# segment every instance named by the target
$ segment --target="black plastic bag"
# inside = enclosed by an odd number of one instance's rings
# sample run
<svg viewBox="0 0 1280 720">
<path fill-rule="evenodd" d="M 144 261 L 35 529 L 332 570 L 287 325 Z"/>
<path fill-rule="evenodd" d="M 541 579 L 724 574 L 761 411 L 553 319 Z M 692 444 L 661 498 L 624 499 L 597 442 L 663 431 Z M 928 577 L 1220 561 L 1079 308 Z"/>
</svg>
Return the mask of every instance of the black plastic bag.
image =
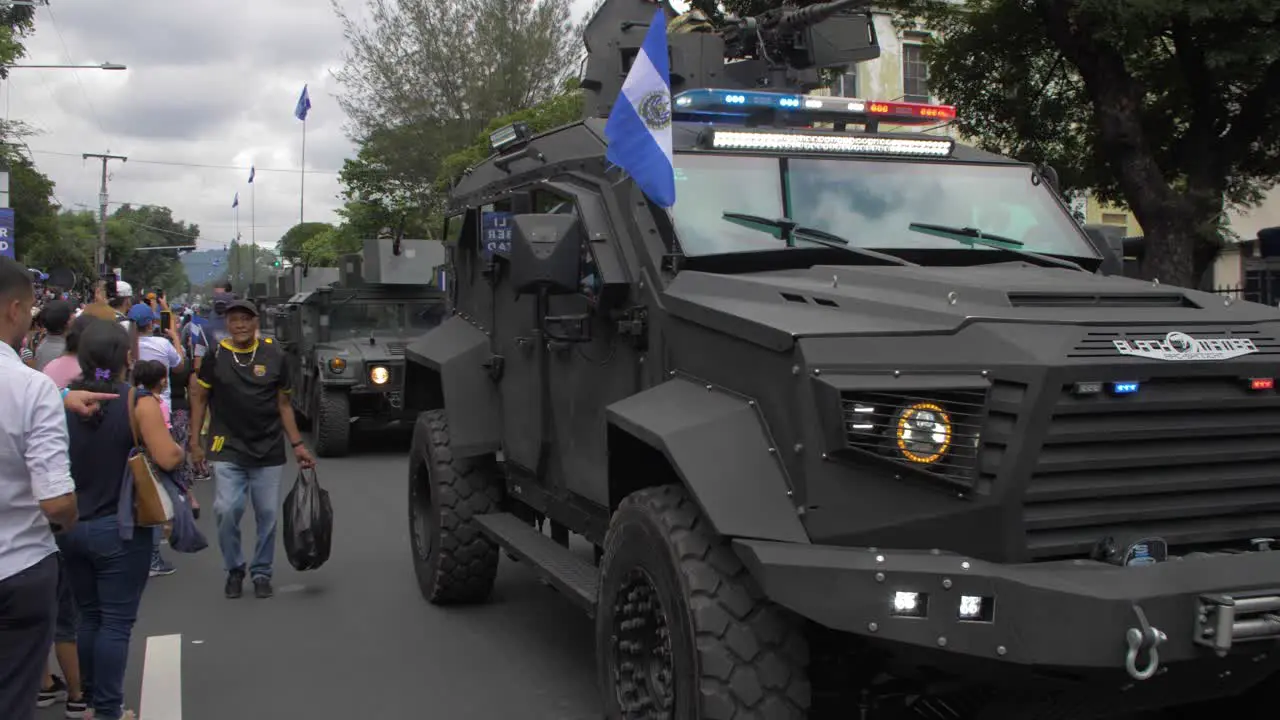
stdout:
<svg viewBox="0 0 1280 720">
<path fill-rule="evenodd" d="M 320 567 L 329 559 L 332 541 L 333 514 L 329 493 L 320 486 L 314 470 L 300 470 L 294 485 L 286 497 L 283 505 L 284 521 L 284 542 L 287 556 L 291 566 L 300 571 L 314 570 Z"/>
</svg>

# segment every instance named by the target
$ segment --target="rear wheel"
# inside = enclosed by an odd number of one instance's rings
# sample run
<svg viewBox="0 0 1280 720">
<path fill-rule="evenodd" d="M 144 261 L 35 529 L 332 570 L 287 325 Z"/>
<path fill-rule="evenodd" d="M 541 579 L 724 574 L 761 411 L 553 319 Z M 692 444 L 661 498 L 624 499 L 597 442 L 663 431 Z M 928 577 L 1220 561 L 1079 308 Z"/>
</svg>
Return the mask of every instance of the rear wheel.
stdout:
<svg viewBox="0 0 1280 720">
<path fill-rule="evenodd" d="M 350 417 L 350 396 L 345 390 L 319 388 L 316 405 L 315 432 L 317 454 L 322 457 L 344 457 L 349 451 L 351 428 Z"/>
<path fill-rule="evenodd" d="M 604 545 L 596 627 L 598 669 L 608 717 L 635 720 L 661 717 L 676 720 L 800 720 L 807 717 L 811 694 L 806 674 L 808 653 L 801 622 L 763 597 L 744 566 L 679 485 L 640 490 L 624 499 L 613 517 Z"/>
<path fill-rule="evenodd" d="M 435 604 L 472 603 L 484 601 L 491 594 L 499 563 L 499 549 L 474 520 L 476 516 L 497 511 L 501 504 L 504 486 L 491 457 L 459 459 L 452 454 L 447 414 L 442 410 L 431 410 L 420 415 L 414 435 L 409 483 L 409 516 L 414 568 L 421 594 L 427 600 Z"/>
</svg>

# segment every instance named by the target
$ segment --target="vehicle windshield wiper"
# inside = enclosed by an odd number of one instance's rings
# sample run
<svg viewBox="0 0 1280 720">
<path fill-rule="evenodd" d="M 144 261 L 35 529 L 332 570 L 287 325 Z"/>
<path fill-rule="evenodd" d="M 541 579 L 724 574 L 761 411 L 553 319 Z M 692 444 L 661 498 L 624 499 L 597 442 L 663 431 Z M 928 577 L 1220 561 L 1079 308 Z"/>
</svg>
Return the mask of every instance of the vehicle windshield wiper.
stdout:
<svg viewBox="0 0 1280 720">
<path fill-rule="evenodd" d="M 940 225 L 924 223 L 909 223 L 908 228 L 913 231 L 944 238 L 971 245 L 977 245 L 1002 251 L 1036 263 L 1042 266 L 1057 267 L 1087 272 L 1084 268 L 1073 262 L 1022 249 L 1025 243 L 1008 237 L 986 233 L 977 228 Z"/>
<path fill-rule="evenodd" d="M 826 247 L 840 249 L 857 255 L 874 259 L 890 264 L 906 266 L 917 266 L 917 264 L 892 255 L 854 246 L 846 239 L 823 230 L 804 226 L 787 217 L 772 219 L 761 216 L 732 212 L 723 212 L 723 218 L 731 221 L 735 220 L 752 223 L 781 231 L 783 240 L 790 247 L 794 247 L 794 239 L 798 238 Z M 752 228 L 743 226 L 763 232 L 764 228 Z"/>
</svg>

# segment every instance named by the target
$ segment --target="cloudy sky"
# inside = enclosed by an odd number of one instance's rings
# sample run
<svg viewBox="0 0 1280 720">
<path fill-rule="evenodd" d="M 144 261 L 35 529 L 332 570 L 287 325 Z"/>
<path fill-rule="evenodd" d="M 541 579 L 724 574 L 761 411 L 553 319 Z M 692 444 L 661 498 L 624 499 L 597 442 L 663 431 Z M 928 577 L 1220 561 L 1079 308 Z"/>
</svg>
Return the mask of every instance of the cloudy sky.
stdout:
<svg viewBox="0 0 1280 720">
<path fill-rule="evenodd" d="M 10 119 L 27 121 L 42 133 L 27 140 L 39 168 L 56 182 L 56 198 L 65 208 L 97 210 L 101 161 L 81 159 L 84 152 L 128 155 L 128 163 L 110 162 L 109 194 L 112 201 L 169 206 L 178 218 L 199 224 L 201 249 L 219 248 L 235 236 L 233 197 L 240 192 L 240 234 L 247 242 L 251 235 L 251 206 L 258 245 L 270 246 L 300 218 L 302 125 L 292 114 L 303 85 L 308 83 L 313 106 L 306 125 L 305 220 L 334 222 L 339 205 L 337 172 L 355 150 L 344 134 L 345 119 L 334 97 L 341 89 L 331 73 L 340 66 L 344 47 L 340 22 L 326 0 L 273 0 L 269 2 L 210 0 L 57 0 L 52 7 L 36 8 L 36 31 L 20 64 L 126 64 L 127 71 L 13 69 L 3 87 L 4 110 Z M 358 17 L 364 0 L 337 0 Z M 257 167 L 252 199 L 247 179 L 251 163 Z M 578 14 L 590 7 L 590 0 L 574 0 Z"/>
</svg>

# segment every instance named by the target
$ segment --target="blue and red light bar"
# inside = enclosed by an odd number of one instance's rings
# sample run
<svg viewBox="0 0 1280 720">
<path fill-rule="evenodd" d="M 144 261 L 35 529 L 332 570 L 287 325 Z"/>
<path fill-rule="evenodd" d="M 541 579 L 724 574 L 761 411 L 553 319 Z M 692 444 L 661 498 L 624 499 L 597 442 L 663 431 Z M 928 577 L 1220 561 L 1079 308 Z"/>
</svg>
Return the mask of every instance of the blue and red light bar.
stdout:
<svg viewBox="0 0 1280 720">
<path fill-rule="evenodd" d="M 675 116 L 693 116 L 686 119 L 709 119 L 696 116 L 714 116 L 743 118 L 763 112 L 785 113 L 818 122 L 848 122 L 859 123 L 874 122 L 905 126 L 928 125 L 955 120 L 955 106 L 903 102 L 871 101 L 855 98 L 793 94 L 764 91 L 727 90 L 702 88 L 683 91 L 673 98 Z"/>
</svg>

